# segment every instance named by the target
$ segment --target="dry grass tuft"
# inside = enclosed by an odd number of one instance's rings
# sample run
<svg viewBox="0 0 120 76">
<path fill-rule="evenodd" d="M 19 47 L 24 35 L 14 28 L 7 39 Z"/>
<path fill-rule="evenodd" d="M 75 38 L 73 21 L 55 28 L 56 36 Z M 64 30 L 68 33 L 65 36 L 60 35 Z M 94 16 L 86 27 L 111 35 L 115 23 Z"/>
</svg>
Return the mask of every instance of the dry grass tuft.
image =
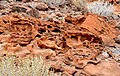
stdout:
<svg viewBox="0 0 120 76">
<path fill-rule="evenodd" d="M 1 60 L 0 63 L 0 76 L 53 76 L 53 72 L 50 72 L 49 70 L 49 66 L 45 64 L 45 63 L 42 59 L 41 57 L 27 58 L 24 59 L 18 58 L 15 56 L 4 56 L 6 57 L 1 57 L 0 60 Z"/>
</svg>

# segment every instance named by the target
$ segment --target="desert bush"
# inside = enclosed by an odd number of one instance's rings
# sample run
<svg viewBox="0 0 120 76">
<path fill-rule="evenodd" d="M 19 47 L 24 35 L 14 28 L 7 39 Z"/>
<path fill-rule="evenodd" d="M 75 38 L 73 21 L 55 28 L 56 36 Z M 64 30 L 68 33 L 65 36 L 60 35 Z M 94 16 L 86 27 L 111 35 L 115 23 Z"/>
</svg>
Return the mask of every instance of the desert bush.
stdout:
<svg viewBox="0 0 120 76">
<path fill-rule="evenodd" d="M 103 16 L 107 16 L 105 17 L 109 16 L 113 16 L 112 15 L 114 11 L 114 9 L 113 5 L 107 2 L 97 1 L 93 1 L 95 2 L 88 3 L 87 6 L 88 12 L 93 12 L 91 13 L 97 14 Z"/>
<path fill-rule="evenodd" d="M 16 58 L 16 56 L 4 56 L 6 57 L 1 57 L 0 60 L 1 60 L 0 63 L 0 76 L 53 76 L 53 72 L 50 72 L 49 70 L 49 66 L 45 64 L 45 63 L 41 57 L 26 58 L 24 59 Z"/>
</svg>

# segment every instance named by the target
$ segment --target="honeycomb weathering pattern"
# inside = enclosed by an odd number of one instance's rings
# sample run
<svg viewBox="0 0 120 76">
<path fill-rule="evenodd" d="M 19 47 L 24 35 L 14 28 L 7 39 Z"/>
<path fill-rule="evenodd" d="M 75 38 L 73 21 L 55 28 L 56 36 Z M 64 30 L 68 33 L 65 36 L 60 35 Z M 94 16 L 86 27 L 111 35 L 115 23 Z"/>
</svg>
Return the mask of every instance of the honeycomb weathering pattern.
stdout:
<svg viewBox="0 0 120 76">
<path fill-rule="evenodd" d="M 103 50 L 102 44 L 104 36 L 106 38 L 109 33 L 112 37 L 117 34 L 111 32 L 115 29 L 112 29 L 106 22 L 102 22 L 101 24 L 102 18 L 99 21 L 98 16 L 92 14 L 87 16 L 74 17 L 68 16 L 65 18 L 65 22 L 60 24 L 53 21 L 42 21 L 38 19 L 31 17 L 25 16 L 25 17 L 19 14 L 9 14 L 11 15 L 7 15 L 0 17 L 0 47 L 2 47 L 0 50 L 0 54 L 5 54 L 7 51 L 7 54 L 10 54 L 10 52 L 13 52 L 15 55 L 25 57 L 30 57 L 34 55 L 42 55 L 46 60 L 48 59 L 50 64 L 53 69 L 58 70 L 61 72 L 62 71 L 63 73 L 66 72 L 73 76 L 75 72 L 79 71 L 87 65 L 88 62 L 97 63 L 98 63 L 98 61 L 94 59 L 100 54 L 101 50 Z M 105 38 L 106 41 L 106 39 L 111 42 L 111 39 Z M 95 28 L 96 26 L 96 30 L 94 30 Z M 70 23 L 71 21 L 71 25 Z"/>
</svg>

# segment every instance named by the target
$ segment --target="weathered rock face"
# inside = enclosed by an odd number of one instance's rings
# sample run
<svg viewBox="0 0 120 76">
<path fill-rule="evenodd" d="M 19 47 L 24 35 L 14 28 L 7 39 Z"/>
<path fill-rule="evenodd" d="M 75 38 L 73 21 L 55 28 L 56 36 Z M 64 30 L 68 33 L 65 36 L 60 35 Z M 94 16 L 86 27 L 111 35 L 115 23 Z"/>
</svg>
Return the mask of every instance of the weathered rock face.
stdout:
<svg viewBox="0 0 120 76">
<path fill-rule="evenodd" d="M 95 35 L 99 37 L 101 37 L 102 41 L 107 45 L 114 43 L 114 40 L 113 39 L 117 37 L 119 34 L 113 27 L 110 26 L 113 26 L 108 24 L 101 18 L 99 18 L 92 15 L 88 15 L 86 18 L 86 19 L 80 26 L 79 24 L 77 25 L 88 30 Z"/>
<path fill-rule="evenodd" d="M 89 75 L 95 74 L 96 76 L 99 72 L 97 70 L 101 70 L 101 68 L 98 68 L 96 71 L 91 73 L 88 69 L 92 66 L 87 64 L 90 63 L 96 64 L 100 61 L 95 59 L 101 52 L 104 48 L 102 45 L 103 44 L 109 45 L 109 42 L 111 42 L 113 38 L 117 36 L 116 30 L 103 20 L 103 18 L 90 14 L 86 16 L 82 15 L 83 16 L 75 17 L 67 16 L 64 21 L 66 22 L 62 23 L 58 23 L 53 20 L 51 21 L 42 21 L 38 19 L 31 17 L 24 16 L 16 14 L 11 14 L 4 16 L 0 17 L 0 45 L 1 49 L 0 50 L 0 54 L 14 54 L 21 57 L 27 57 L 35 55 L 40 55 L 44 57 L 44 59 L 48 60 L 52 68 L 55 69 L 55 73 L 57 74 L 57 72 L 62 72 L 62 76 L 66 75 L 71 76 L 73 75 L 78 76 L 82 74 Z M 85 67 L 85 73 L 82 69 Z M 94 67 L 96 67 L 97 65 L 92 65 Z M 100 66 L 103 64 L 99 64 L 98 66 Z M 101 75 L 102 74 L 104 74 L 102 70 Z M 114 41 L 111 43 L 114 44 Z M 106 74 L 104 75 L 108 75 L 110 74 Z M 106 68 L 105 71 L 107 70 Z"/>
<path fill-rule="evenodd" d="M 93 75 L 100 76 L 98 75 L 107 76 L 119 76 L 120 74 L 119 69 L 120 71 L 120 68 L 117 64 L 112 62 L 108 62 L 102 61 L 103 62 L 99 62 L 101 63 L 96 65 L 90 64 L 88 65 L 83 69 L 91 75 Z"/>
<path fill-rule="evenodd" d="M 31 22 L 28 21 L 28 19 L 24 19 L 16 15 L 12 15 L 14 16 L 9 17 L 11 16 L 7 16 L 3 17 L 1 21 L 0 22 L 2 23 L 1 27 L 4 32 L 2 33 L 7 34 L 11 35 L 10 36 L 9 40 L 7 41 L 11 43 L 16 43 L 21 45 L 25 45 L 29 44 L 32 39 L 34 39 L 37 34 L 37 28 L 38 30 L 37 25 L 36 27 L 33 21 Z M 10 23 L 9 21 L 10 19 Z"/>
<path fill-rule="evenodd" d="M 3 0 L 0 0 L 0 54 L 16 55 L 20 57 L 31 57 L 35 55 L 40 55 L 51 65 L 51 69 L 54 69 L 55 73 L 55 76 L 89 76 L 93 75 L 100 76 L 98 75 L 107 76 L 115 76 L 119 75 L 119 71 L 120 59 L 120 46 L 116 43 L 120 43 L 120 19 L 120 15 L 119 17 L 120 10 L 119 5 L 114 5 L 115 9 L 113 18 L 110 18 L 110 19 L 96 15 L 92 14 L 88 14 L 86 8 L 82 7 L 81 9 L 75 7 L 74 3 L 72 4 L 71 0 L 18 0 L 17 1 L 11 0 L 7 1 Z M 105 0 L 110 2 L 111 3 L 115 3 L 119 0 Z M 73 1 L 78 1 L 77 3 L 75 2 L 79 7 L 79 1 L 82 1 L 80 0 L 72 0 Z M 99 1 L 97 0 L 86 0 L 88 2 Z M 117 22 L 116 26 L 115 27 L 115 22 Z M 118 63 L 109 62 L 113 61 Z M 20 14 L 15 14 L 15 13 L 19 13 Z"/>
</svg>

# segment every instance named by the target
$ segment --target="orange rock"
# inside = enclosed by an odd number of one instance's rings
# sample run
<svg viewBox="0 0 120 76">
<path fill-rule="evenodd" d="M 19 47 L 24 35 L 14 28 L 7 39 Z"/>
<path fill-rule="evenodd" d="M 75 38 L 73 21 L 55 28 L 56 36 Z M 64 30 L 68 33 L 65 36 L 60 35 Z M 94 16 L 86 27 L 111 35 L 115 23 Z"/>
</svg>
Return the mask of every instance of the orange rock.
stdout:
<svg viewBox="0 0 120 76">
<path fill-rule="evenodd" d="M 41 10 L 43 11 L 48 10 L 48 6 L 44 3 L 38 3 L 36 7 L 36 9 Z"/>
<path fill-rule="evenodd" d="M 33 51 L 31 53 L 35 55 L 41 55 L 43 57 L 48 59 L 53 56 L 56 56 L 56 54 L 53 50 L 49 49 L 33 49 Z"/>
<path fill-rule="evenodd" d="M 50 48 L 62 49 L 62 48 L 57 46 L 55 43 L 55 41 L 47 40 L 40 40 L 39 38 L 38 42 L 37 42 L 39 47 Z"/>
<path fill-rule="evenodd" d="M 65 65 L 67 66 L 64 66 L 62 67 L 64 72 L 66 72 L 70 74 L 71 75 L 73 75 L 74 72 L 75 74 L 76 70 L 74 66 L 70 66 L 72 67 Z"/>
<path fill-rule="evenodd" d="M 119 76 L 120 74 L 119 70 L 120 72 L 120 67 L 115 63 L 108 62 L 104 61 L 103 61 L 101 62 L 99 63 L 101 64 L 93 65 L 95 64 L 90 64 L 85 67 L 84 70 L 85 71 L 91 75 L 93 75 L 100 76 L 98 75 L 107 76 Z"/>
<path fill-rule="evenodd" d="M 120 15 L 120 5 L 115 5 L 114 8 L 115 6 L 114 14 L 118 15 L 119 13 Z"/>
<path fill-rule="evenodd" d="M 96 15 L 91 15 L 91 14 L 87 16 L 85 21 L 80 25 L 81 24 L 77 24 L 77 26 L 81 27 L 89 31 L 93 34 L 97 36 L 102 38 L 103 42 L 108 45 L 112 43 L 114 43 L 113 38 L 117 37 L 117 35 L 118 35 L 116 30 L 110 25 L 104 21 L 105 20 L 101 18 Z"/>
</svg>

